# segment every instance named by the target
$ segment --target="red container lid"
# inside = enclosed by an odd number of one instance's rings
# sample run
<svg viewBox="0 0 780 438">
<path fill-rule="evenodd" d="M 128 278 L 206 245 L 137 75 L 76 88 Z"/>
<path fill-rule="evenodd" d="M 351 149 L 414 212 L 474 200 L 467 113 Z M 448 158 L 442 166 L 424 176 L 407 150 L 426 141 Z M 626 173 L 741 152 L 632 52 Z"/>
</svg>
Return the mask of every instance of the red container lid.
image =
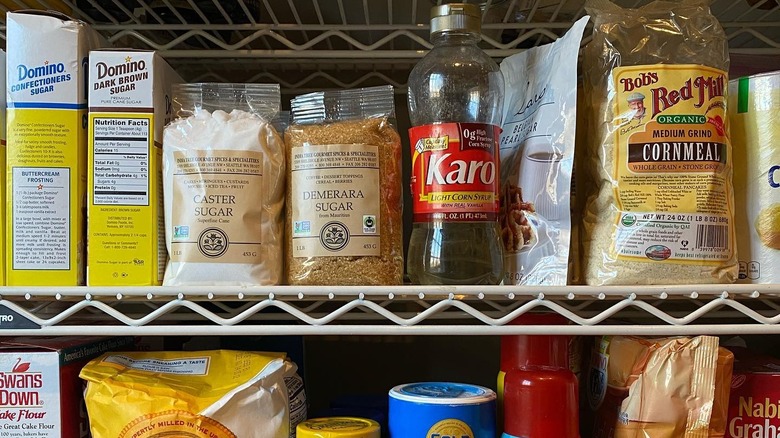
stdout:
<svg viewBox="0 0 780 438">
<path fill-rule="evenodd" d="M 508 372 L 505 379 L 504 406 L 504 433 L 513 436 L 527 438 L 579 438 L 579 415 L 577 380 L 573 373 L 567 369 L 528 368 L 526 369 L 514 369 Z"/>
<path fill-rule="evenodd" d="M 500 364 L 500 370 L 505 372 L 518 367 L 540 366 L 569 369 L 569 345 L 570 337 L 562 335 L 506 335 L 501 337 Z M 510 325 L 565 325 L 570 321 L 561 315 L 549 313 L 551 314 L 525 314 L 511 322 Z"/>
</svg>

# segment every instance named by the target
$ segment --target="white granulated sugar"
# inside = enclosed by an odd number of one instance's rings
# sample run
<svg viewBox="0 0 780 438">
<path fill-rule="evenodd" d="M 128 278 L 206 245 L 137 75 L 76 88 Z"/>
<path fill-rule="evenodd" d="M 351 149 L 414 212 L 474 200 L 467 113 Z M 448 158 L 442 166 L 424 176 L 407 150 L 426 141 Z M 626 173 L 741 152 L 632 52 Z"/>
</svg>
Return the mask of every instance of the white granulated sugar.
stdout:
<svg viewBox="0 0 780 438">
<path fill-rule="evenodd" d="M 270 122 L 252 113 L 241 110 L 209 112 L 201 109 L 192 116 L 174 121 L 164 130 L 164 191 L 166 242 L 170 257 L 165 274 L 163 285 L 271 285 L 280 283 L 283 269 L 282 250 L 285 165 L 282 140 Z"/>
</svg>

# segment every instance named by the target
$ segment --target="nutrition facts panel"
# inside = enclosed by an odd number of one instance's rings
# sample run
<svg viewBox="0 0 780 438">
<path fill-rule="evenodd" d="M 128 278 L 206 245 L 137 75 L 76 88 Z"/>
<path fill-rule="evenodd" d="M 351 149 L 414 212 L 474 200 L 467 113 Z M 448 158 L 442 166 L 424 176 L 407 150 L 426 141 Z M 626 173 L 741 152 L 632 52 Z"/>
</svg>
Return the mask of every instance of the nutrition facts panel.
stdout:
<svg viewBox="0 0 780 438">
<path fill-rule="evenodd" d="M 93 169 L 93 205 L 135 205 L 144 206 L 149 205 L 149 178 L 150 120 L 146 118 L 94 118 L 93 129 L 94 164 Z"/>
</svg>

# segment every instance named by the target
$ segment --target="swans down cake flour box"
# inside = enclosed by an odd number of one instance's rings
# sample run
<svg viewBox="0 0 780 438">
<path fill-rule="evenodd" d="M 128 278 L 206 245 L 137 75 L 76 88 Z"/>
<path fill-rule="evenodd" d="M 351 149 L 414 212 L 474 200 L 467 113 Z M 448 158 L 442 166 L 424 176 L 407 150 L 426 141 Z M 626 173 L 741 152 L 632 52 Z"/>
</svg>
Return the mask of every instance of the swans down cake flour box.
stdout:
<svg viewBox="0 0 780 438">
<path fill-rule="evenodd" d="M 90 53 L 88 169 L 88 245 L 87 284 L 91 286 L 121 285 L 128 286 L 154 286 L 162 283 L 167 257 L 165 239 L 162 174 L 162 142 L 164 126 L 172 120 L 171 84 L 183 82 L 177 73 L 154 51 L 124 50 L 97 50 Z"/>
<path fill-rule="evenodd" d="M 99 338 L 71 337 L 32 337 L 28 338 L 9 338 L 0 342 L 0 433 L 5 438 L 80 438 L 90 436 L 83 397 L 83 383 L 79 378 L 79 372 L 88 361 L 108 351 L 132 348 L 133 337 Z"/>
<path fill-rule="evenodd" d="M 87 129 L 87 74 L 89 50 L 102 44 L 99 35 L 84 23 L 56 12 L 23 11 L 7 13 L 7 108 L 6 284 L 17 286 L 75 286 L 84 284 L 85 264 Z"/>
</svg>

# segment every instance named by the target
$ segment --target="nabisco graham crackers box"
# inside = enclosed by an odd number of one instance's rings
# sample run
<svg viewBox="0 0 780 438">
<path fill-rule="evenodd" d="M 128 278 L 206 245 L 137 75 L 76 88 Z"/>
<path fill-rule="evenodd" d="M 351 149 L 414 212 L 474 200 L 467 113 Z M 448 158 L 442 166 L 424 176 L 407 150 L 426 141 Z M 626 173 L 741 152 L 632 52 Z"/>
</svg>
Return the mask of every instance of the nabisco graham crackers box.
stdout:
<svg viewBox="0 0 780 438">
<path fill-rule="evenodd" d="M 0 342 L 0 436 L 14 438 L 78 438 L 90 436 L 83 400 L 83 384 L 78 376 L 82 368 L 89 360 L 109 351 L 129 348 L 134 340 L 130 337 L 108 338 L 62 337 L 33 337 L 29 338 L 8 338 Z"/>
<path fill-rule="evenodd" d="M 86 115 L 88 58 L 89 50 L 99 44 L 99 36 L 85 24 L 61 14 L 36 11 L 24 11 L 7 13 L 7 156 L 6 285 L 80 285 L 84 283 L 85 262 L 87 131 Z"/>
<path fill-rule="evenodd" d="M 728 415 L 728 425 L 725 438 L 773 438 L 780 437 L 780 360 L 774 358 L 754 355 L 742 349 L 733 349 L 736 359 L 733 372 Z"/>
<path fill-rule="evenodd" d="M 163 128 L 171 119 L 171 85 L 182 80 L 156 52 L 128 50 L 96 50 L 90 56 L 88 178 L 88 254 L 87 285 L 161 285 L 167 258 L 164 229 L 164 217 L 162 193 L 162 140 Z"/>
</svg>

